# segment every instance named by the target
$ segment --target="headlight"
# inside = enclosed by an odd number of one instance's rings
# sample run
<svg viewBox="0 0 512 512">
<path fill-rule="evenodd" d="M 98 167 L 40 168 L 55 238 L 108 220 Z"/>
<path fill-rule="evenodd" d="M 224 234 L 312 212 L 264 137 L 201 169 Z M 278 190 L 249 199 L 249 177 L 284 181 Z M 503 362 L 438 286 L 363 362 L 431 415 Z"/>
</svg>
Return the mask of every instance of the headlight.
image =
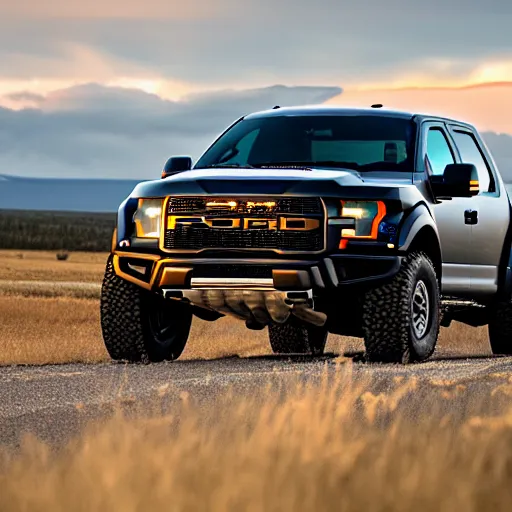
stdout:
<svg viewBox="0 0 512 512">
<path fill-rule="evenodd" d="M 355 229 L 342 229 L 341 234 L 342 238 L 352 238 L 375 239 L 377 238 L 379 224 L 386 215 L 386 209 L 385 204 L 381 201 L 341 201 L 341 216 L 355 219 Z"/>
<path fill-rule="evenodd" d="M 162 210 L 162 199 L 138 199 L 138 208 L 135 213 L 133 218 L 136 228 L 136 237 L 141 238 L 159 238 L 160 234 Z"/>
</svg>

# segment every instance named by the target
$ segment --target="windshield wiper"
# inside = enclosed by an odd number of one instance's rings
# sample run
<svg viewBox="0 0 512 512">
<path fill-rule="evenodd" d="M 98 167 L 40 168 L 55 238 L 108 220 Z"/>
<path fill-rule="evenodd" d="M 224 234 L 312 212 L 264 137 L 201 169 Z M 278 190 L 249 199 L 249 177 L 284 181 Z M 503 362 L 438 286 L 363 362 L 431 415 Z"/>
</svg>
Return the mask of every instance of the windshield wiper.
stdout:
<svg viewBox="0 0 512 512">
<path fill-rule="evenodd" d="M 207 165 L 201 168 L 207 169 L 208 168 L 251 168 L 254 166 L 247 164 L 243 165 L 235 163 L 228 164 L 222 163 L 217 163 L 215 164 Z"/>
<path fill-rule="evenodd" d="M 347 168 L 353 170 L 358 170 L 360 166 L 355 162 L 329 161 L 287 161 L 273 162 L 255 163 L 251 166 L 259 168 L 266 167 L 305 167 L 309 168 L 316 167 L 324 167 Z"/>
<path fill-rule="evenodd" d="M 403 171 L 408 169 L 408 162 L 404 161 L 399 163 L 382 161 L 375 162 L 371 162 L 360 166 L 360 170 L 364 172 L 365 171 Z"/>
</svg>

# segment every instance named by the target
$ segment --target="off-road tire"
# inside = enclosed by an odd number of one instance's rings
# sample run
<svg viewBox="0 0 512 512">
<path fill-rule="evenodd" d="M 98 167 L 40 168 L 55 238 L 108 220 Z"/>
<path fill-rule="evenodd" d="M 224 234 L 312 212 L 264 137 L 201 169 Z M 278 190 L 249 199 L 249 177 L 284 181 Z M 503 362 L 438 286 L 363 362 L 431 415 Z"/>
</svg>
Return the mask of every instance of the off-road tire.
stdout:
<svg viewBox="0 0 512 512">
<path fill-rule="evenodd" d="M 108 260 L 102 286 L 100 310 L 103 339 L 107 350 L 112 359 L 146 363 L 177 359 L 181 354 L 186 344 L 191 326 L 192 314 L 190 307 L 178 302 L 173 302 L 137 286 L 117 276 L 113 267 L 112 256 Z M 166 330 L 161 326 L 166 324 Z"/>
<path fill-rule="evenodd" d="M 493 354 L 502 355 L 512 355 L 512 303 L 508 302 L 500 302 L 495 305 L 491 309 L 488 327 L 488 331 L 490 344 Z"/>
<path fill-rule="evenodd" d="M 366 359 L 371 362 L 389 362 L 406 364 L 427 359 L 434 352 L 439 332 L 440 320 L 440 304 L 438 280 L 431 260 L 424 253 L 412 253 L 403 260 L 400 271 L 390 282 L 368 292 L 364 298 L 363 311 L 363 329 L 366 352 Z M 425 333 L 418 338 L 413 323 L 413 303 L 418 287 L 425 289 L 428 297 L 428 308 Z"/>
<path fill-rule="evenodd" d="M 283 324 L 270 324 L 268 328 L 270 344 L 272 349 L 275 354 L 304 354 L 321 355 L 324 351 L 328 333 L 327 328 L 306 324 L 292 316 Z"/>
</svg>

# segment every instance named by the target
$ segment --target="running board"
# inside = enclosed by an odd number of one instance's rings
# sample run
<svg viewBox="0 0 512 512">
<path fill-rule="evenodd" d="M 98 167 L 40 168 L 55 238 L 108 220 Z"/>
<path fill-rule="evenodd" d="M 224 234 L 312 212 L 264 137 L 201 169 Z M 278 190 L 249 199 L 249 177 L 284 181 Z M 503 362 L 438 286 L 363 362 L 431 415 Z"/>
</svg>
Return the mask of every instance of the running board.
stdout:
<svg viewBox="0 0 512 512">
<path fill-rule="evenodd" d="M 441 307 L 442 315 L 440 324 L 444 327 L 449 327 L 453 321 L 457 321 L 475 327 L 483 326 L 489 324 L 489 312 L 487 306 L 475 302 L 470 300 L 465 300 L 446 298 L 441 301 Z"/>
</svg>

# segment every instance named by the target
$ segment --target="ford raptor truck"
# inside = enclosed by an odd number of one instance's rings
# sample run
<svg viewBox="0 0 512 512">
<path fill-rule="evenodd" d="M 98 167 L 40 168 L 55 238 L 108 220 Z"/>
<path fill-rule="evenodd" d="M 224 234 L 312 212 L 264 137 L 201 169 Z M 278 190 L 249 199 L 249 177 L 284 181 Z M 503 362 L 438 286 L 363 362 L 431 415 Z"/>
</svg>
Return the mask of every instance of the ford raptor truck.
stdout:
<svg viewBox="0 0 512 512">
<path fill-rule="evenodd" d="M 177 359 L 185 348 L 193 317 L 212 322 L 228 314 L 241 320 L 249 330 L 267 329 L 273 353 L 323 354 L 328 333 L 364 338 L 367 361 L 408 363 L 425 360 L 434 352 L 440 325 L 448 326 L 454 320 L 474 326 L 488 325 L 489 342 L 495 354 L 512 354 L 511 204 L 496 164 L 476 129 L 467 123 L 445 118 L 386 110 L 377 105 L 367 109 L 320 107 L 275 108 L 239 118 L 208 148 L 193 167 L 190 157 L 176 156 L 166 162 L 161 179 L 139 183 L 119 209 L 101 294 L 101 323 L 105 345 L 113 360 L 152 362 Z"/>
</svg>

